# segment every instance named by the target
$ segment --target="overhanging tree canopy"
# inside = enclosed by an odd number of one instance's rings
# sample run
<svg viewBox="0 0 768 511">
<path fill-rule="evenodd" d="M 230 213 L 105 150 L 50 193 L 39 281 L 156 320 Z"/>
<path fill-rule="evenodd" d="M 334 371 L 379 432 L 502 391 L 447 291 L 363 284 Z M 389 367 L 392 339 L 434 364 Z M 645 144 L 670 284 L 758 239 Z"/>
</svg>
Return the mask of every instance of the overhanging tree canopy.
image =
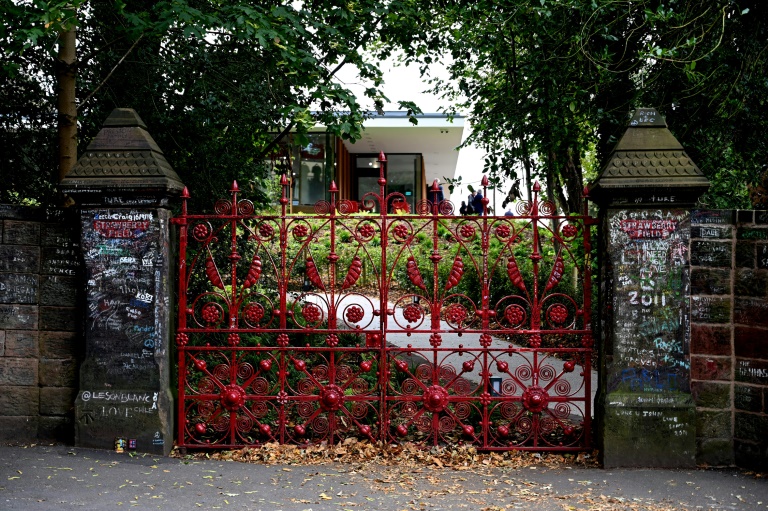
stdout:
<svg viewBox="0 0 768 511">
<path fill-rule="evenodd" d="M 764 141 L 739 134 L 764 133 L 764 103 L 768 87 L 764 79 L 768 55 L 764 20 L 768 14 L 762 2 L 676 0 L 662 1 L 596 0 L 493 0 L 428 2 L 417 0 L 419 16 L 413 18 L 399 43 L 407 50 L 407 59 L 427 66 L 445 52 L 450 54 L 449 77 L 433 81 L 435 91 L 457 102 L 453 108 L 466 110 L 474 131 L 466 144 L 474 143 L 487 150 L 486 168 L 492 173 L 516 177 L 521 170 L 530 179 L 541 179 L 563 211 L 580 211 L 585 172 L 594 171 L 624 129 L 628 110 L 640 106 L 653 106 L 666 115 L 671 129 L 715 184 L 706 200 L 713 207 L 745 207 L 747 182 L 755 182 L 767 155 Z M 725 197 L 723 187 L 732 190 Z"/>
<path fill-rule="evenodd" d="M 362 78 L 372 84 L 364 93 L 376 104 L 382 104 L 381 73 L 368 52 L 379 39 L 378 33 L 389 24 L 397 24 L 400 2 L 377 0 L 346 2 L 219 2 L 184 0 L 131 2 L 127 4 L 101 0 L 69 3 L 4 3 L 3 29 L 0 38 L 8 64 L 3 66 L 3 79 L 13 87 L 3 87 L 2 101 L 11 106 L 3 114 L 6 141 L 15 149 L 11 159 L 20 170 L 0 200 L 17 200 L 27 197 L 44 200 L 51 195 L 50 177 L 55 111 L 52 100 L 55 96 L 53 55 L 58 35 L 68 27 L 73 9 L 78 13 L 78 94 L 81 149 L 96 132 L 101 122 L 115 106 L 136 108 L 183 180 L 195 182 L 196 196 L 217 192 L 234 178 L 258 183 L 264 177 L 263 160 L 272 150 L 278 137 L 292 130 L 302 135 L 317 122 L 343 138 L 358 139 L 366 113 L 350 90 L 334 78 L 341 66 L 354 66 Z M 36 139 L 46 143 L 30 147 Z"/>
</svg>

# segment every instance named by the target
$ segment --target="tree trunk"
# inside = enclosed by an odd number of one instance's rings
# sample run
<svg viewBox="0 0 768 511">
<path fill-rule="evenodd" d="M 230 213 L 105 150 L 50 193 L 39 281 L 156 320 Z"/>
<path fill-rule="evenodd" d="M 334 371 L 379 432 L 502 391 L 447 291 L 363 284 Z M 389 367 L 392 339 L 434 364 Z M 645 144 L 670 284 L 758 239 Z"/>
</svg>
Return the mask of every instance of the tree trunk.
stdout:
<svg viewBox="0 0 768 511">
<path fill-rule="evenodd" d="M 72 168 L 77 160 L 77 111 L 75 87 L 76 83 L 75 63 L 76 55 L 76 31 L 74 23 L 69 29 L 62 31 L 59 37 L 59 46 L 57 60 L 57 72 L 58 86 L 57 103 L 59 152 L 58 183 L 62 180 Z"/>
</svg>

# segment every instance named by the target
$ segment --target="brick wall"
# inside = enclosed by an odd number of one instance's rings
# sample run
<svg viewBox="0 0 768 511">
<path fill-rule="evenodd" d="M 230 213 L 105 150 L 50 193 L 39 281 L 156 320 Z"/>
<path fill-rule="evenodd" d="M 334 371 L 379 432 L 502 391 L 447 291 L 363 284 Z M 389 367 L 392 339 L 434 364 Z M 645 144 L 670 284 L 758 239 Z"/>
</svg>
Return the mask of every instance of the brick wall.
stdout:
<svg viewBox="0 0 768 511">
<path fill-rule="evenodd" d="M 29 208 L 0 205 L 0 441 L 19 441 L 50 440 L 71 441 L 73 437 L 73 405 L 77 389 L 78 361 L 81 357 L 81 337 L 79 333 L 82 314 L 79 306 L 80 273 L 81 261 L 76 212 L 57 209 Z"/>
<path fill-rule="evenodd" d="M 715 465 L 735 464 L 745 467 L 764 470 L 768 467 L 768 211 L 697 210 L 692 213 L 691 253 L 691 387 L 697 410 L 697 462 Z"/>
</svg>

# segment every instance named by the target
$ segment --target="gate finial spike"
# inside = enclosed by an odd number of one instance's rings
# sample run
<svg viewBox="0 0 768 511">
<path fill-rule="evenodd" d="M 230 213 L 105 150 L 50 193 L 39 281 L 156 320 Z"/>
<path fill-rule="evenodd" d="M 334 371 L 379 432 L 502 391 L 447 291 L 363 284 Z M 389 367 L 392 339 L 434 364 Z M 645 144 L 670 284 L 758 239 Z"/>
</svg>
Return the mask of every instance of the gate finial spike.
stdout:
<svg viewBox="0 0 768 511">
<path fill-rule="evenodd" d="M 334 179 L 333 181 L 332 179 L 329 190 L 331 193 L 335 193 L 338 192 L 338 189 Z"/>
<path fill-rule="evenodd" d="M 238 192 L 239 190 L 239 188 L 236 180 L 233 180 L 231 192 Z"/>
<path fill-rule="evenodd" d="M 382 151 L 381 150 L 378 157 L 378 161 L 381 162 L 387 162 L 387 159 L 384 152 Z"/>
<path fill-rule="evenodd" d="M 289 184 L 288 181 L 287 176 L 286 174 L 282 174 L 280 181 L 280 185 L 282 186 L 286 186 Z"/>
<path fill-rule="evenodd" d="M 541 191 L 541 186 L 537 180 L 534 184 L 533 189 L 533 191 L 537 192 Z"/>
<path fill-rule="evenodd" d="M 190 198 L 190 194 L 188 189 L 187 186 L 184 186 L 181 196 L 182 199 L 188 199 Z"/>
<path fill-rule="evenodd" d="M 436 178 L 433 182 L 431 189 L 431 191 L 435 192 L 439 192 L 439 188 L 438 181 Z"/>
<path fill-rule="evenodd" d="M 486 187 L 489 185 L 489 181 L 487 175 L 484 174 L 481 181 L 481 186 Z"/>
</svg>

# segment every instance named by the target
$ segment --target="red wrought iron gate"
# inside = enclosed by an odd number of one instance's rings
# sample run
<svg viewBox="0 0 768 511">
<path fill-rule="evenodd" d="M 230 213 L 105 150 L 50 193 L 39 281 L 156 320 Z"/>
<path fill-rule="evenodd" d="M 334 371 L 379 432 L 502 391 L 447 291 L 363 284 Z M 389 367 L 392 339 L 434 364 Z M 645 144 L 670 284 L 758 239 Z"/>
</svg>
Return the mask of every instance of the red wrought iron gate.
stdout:
<svg viewBox="0 0 768 511">
<path fill-rule="evenodd" d="M 283 175 L 279 215 L 255 215 L 253 203 L 241 198 L 236 182 L 229 198 L 217 201 L 212 215 L 189 214 L 185 189 L 182 213 L 172 221 L 179 226 L 179 286 L 176 342 L 178 358 L 178 446 L 194 448 L 230 448 L 274 442 L 301 444 L 342 441 L 350 437 L 387 442 L 411 441 L 430 445 L 463 441 L 484 449 L 577 450 L 591 448 L 592 377 L 591 282 L 591 228 L 596 222 L 588 216 L 557 216 L 553 205 L 534 196 L 533 202 L 519 204 L 516 217 L 454 216 L 451 202 L 421 201 L 413 214 L 388 214 L 388 210 L 401 210 L 401 194 L 385 196 L 384 159 L 382 154 L 380 194 L 368 194 L 360 205 L 338 199 L 335 184 L 330 185 L 330 201 L 316 203 L 314 216 L 288 214 L 289 184 Z M 438 197 L 435 183 L 429 196 Z"/>
</svg>

